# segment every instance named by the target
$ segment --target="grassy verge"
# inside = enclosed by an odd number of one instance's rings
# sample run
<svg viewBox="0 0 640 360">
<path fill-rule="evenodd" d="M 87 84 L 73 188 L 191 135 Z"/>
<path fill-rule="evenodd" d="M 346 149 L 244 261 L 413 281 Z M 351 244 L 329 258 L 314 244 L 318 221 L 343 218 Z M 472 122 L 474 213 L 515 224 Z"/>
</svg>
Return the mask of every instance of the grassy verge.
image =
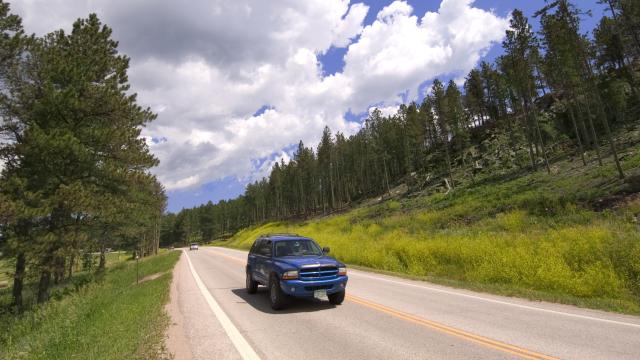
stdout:
<svg viewBox="0 0 640 360">
<path fill-rule="evenodd" d="M 217 243 L 225 246 L 247 249 L 259 234 L 274 232 L 294 232 L 315 238 L 324 246 L 330 246 L 333 255 L 350 264 L 425 279 L 444 284 L 490 292 L 566 303 L 621 312 L 640 314 L 640 197 L 627 194 L 639 190 L 632 185 L 616 180 L 613 164 L 608 162 L 602 167 L 595 166 L 583 167 L 577 162 L 562 161 L 554 164 L 552 175 L 541 172 L 514 178 L 482 178 L 475 184 L 461 187 L 448 194 L 439 193 L 395 200 L 360 207 L 342 214 L 304 221 L 275 222 L 241 231 L 229 240 Z M 623 165 L 629 175 L 638 177 L 640 166 L 640 147 L 625 150 Z"/>
<path fill-rule="evenodd" d="M 140 359 L 158 358 L 163 356 L 163 337 L 168 318 L 164 310 L 164 304 L 168 301 L 171 270 L 180 256 L 179 251 L 169 252 L 142 260 L 139 265 L 140 277 L 158 273 L 165 273 L 158 278 L 136 285 L 136 265 L 134 261 L 121 262 L 108 269 L 101 279 L 57 300 L 18 316 L 7 314 L 0 316 L 0 359 Z"/>
</svg>

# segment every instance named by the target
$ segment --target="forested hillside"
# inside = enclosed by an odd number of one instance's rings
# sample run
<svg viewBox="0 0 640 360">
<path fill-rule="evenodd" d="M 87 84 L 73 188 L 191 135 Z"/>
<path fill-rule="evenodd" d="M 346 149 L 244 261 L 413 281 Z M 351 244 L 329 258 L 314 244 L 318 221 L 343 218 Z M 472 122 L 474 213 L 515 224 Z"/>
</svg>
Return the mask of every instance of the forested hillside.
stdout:
<svg viewBox="0 0 640 360">
<path fill-rule="evenodd" d="M 612 181 L 627 182 L 630 174 L 621 166 L 620 153 L 638 140 L 619 141 L 639 123 L 640 111 L 640 3 L 631 0 L 601 1 L 605 14 L 592 34 L 580 34 L 580 20 L 589 15 L 582 12 L 577 2 L 561 0 L 550 2 L 529 20 L 518 10 L 513 10 L 510 27 L 502 44 L 504 52 L 494 63 L 483 62 L 466 76 L 463 87 L 452 81 L 445 84 L 436 79 L 422 101 L 401 105 L 395 115 L 385 117 L 378 109 L 370 113 L 359 132 L 349 137 L 326 128 L 316 148 L 300 143 L 292 161 L 275 163 L 269 176 L 248 186 L 244 194 L 234 200 L 211 203 L 165 216 L 163 220 L 161 241 L 166 244 L 177 244 L 226 237 L 246 227 L 270 221 L 305 219 L 346 209 L 366 199 L 391 196 L 392 188 L 405 183 L 409 194 L 451 193 L 462 187 L 473 190 L 474 186 L 499 177 L 516 177 L 543 171 L 558 179 L 567 166 L 553 166 L 568 159 L 586 168 L 614 165 L 615 173 L 601 172 Z M 541 23 L 537 34 L 529 24 L 534 21 Z"/>
<path fill-rule="evenodd" d="M 11 266 L 13 288 L 9 297 L 8 289 L 0 289 L 0 316 L 6 309 L 21 310 L 34 302 L 43 303 L 49 299 L 52 287 L 71 278 L 78 265 L 91 273 L 105 269 L 107 247 L 115 247 L 138 250 L 143 256 L 157 251 L 159 245 L 158 224 L 166 202 L 163 187 L 148 170 L 158 163 L 140 134 L 143 126 L 155 118 L 155 114 L 137 104 L 135 95 L 130 91 L 127 74 L 130 59 L 118 53 L 117 42 L 111 38 L 112 30 L 100 22 L 96 15 L 77 20 L 69 33 L 59 30 L 41 37 L 25 34 L 18 16 L 11 14 L 8 3 L 0 1 L 0 161 L 0 262 Z M 94 266 L 94 254 L 98 260 Z"/>
</svg>

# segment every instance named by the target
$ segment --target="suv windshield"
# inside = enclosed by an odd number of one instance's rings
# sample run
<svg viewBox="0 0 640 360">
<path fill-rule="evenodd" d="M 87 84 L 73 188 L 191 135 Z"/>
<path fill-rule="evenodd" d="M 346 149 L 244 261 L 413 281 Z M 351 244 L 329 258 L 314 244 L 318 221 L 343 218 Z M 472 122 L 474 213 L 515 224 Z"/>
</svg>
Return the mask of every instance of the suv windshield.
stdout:
<svg viewBox="0 0 640 360">
<path fill-rule="evenodd" d="M 275 257 L 296 256 L 320 256 L 323 254 L 322 250 L 314 241 L 308 240 L 289 240 L 285 241 L 279 241 L 275 243 Z"/>
</svg>

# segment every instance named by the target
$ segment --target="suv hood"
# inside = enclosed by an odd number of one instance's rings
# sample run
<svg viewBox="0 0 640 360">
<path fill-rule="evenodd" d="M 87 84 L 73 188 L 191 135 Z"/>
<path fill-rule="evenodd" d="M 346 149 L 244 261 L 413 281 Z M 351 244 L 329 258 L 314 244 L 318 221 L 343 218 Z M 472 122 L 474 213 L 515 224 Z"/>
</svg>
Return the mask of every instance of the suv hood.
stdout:
<svg viewBox="0 0 640 360">
<path fill-rule="evenodd" d="M 343 264 L 339 262 L 335 259 L 331 257 L 327 256 L 305 256 L 303 257 L 294 257 L 278 258 L 277 261 L 291 266 L 297 268 L 299 268 L 305 265 L 324 265 L 343 266 Z"/>
</svg>

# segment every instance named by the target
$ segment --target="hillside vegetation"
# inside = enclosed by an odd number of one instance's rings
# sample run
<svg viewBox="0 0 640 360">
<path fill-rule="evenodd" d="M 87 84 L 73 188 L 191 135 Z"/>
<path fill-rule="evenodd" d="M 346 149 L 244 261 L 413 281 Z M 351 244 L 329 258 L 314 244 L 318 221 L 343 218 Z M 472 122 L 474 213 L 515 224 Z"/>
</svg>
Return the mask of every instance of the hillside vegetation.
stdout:
<svg viewBox="0 0 640 360">
<path fill-rule="evenodd" d="M 640 313 L 640 236 L 638 220 L 640 213 L 640 199 L 637 195 L 640 164 L 640 145 L 626 149 L 622 156 L 622 167 L 632 175 L 627 182 L 616 180 L 613 161 L 602 167 L 583 167 L 579 161 L 560 161 L 552 165 L 552 174 L 540 172 L 520 177 L 515 174 L 510 178 L 488 178 L 448 193 L 438 192 L 428 195 L 392 199 L 365 204 L 345 213 L 303 221 L 271 222 L 243 230 L 228 240 L 216 243 L 246 250 L 260 233 L 291 232 L 312 237 L 324 246 L 330 246 L 332 255 L 350 264 L 419 277 L 425 277 L 432 281 L 504 294 L 557 301 L 624 312 Z"/>
</svg>

